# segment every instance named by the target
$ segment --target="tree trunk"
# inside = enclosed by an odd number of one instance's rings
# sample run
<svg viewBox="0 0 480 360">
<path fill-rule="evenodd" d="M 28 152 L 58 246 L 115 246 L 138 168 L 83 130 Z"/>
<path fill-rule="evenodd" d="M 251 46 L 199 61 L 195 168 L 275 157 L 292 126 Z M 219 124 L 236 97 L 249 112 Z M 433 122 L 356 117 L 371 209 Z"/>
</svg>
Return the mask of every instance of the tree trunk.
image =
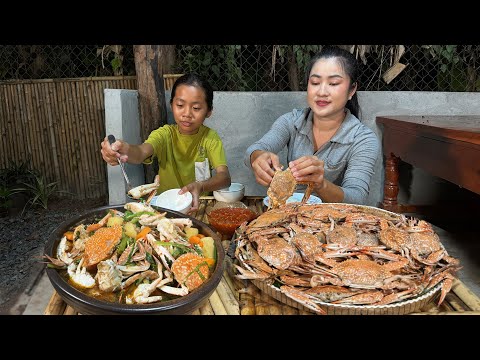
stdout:
<svg viewBox="0 0 480 360">
<path fill-rule="evenodd" d="M 134 45 L 134 54 L 139 100 L 140 134 L 142 139 L 146 140 L 151 132 L 167 123 L 167 111 L 165 99 L 165 94 L 163 78 L 163 74 L 170 72 L 174 62 L 175 56 L 175 45 Z M 158 172 L 158 165 L 155 161 L 153 168 L 149 166 L 145 168 L 146 183 L 150 183 Z"/>
<path fill-rule="evenodd" d="M 289 83 L 291 91 L 299 91 L 300 89 L 298 73 L 298 68 L 295 55 L 293 50 L 293 46 L 289 46 L 288 49 L 289 68 L 288 73 Z"/>
</svg>

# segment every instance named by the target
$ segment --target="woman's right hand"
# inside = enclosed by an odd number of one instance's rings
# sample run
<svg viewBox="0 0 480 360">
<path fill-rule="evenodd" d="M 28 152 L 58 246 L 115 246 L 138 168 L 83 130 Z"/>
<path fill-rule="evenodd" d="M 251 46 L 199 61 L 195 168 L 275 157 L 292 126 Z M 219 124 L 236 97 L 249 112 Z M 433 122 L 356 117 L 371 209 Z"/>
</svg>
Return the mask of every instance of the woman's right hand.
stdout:
<svg viewBox="0 0 480 360">
<path fill-rule="evenodd" d="M 251 161 L 252 169 L 254 173 L 257 183 L 264 186 L 269 186 L 274 176 L 275 170 L 281 170 L 282 166 L 280 164 L 279 157 L 275 154 L 271 152 L 257 150 L 252 153 L 251 157 Z"/>
<path fill-rule="evenodd" d="M 114 143 L 110 145 L 107 137 L 105 137 L 101 144 L 101 153 L 103 158 L 105 162 L 112 166 L 118 165 L 118 158 L 123 162 L 127 162 L 128 158 L 127 154 L 128 150 L 129 144 L 121 140 L 117 139 Z"/>
</svg>

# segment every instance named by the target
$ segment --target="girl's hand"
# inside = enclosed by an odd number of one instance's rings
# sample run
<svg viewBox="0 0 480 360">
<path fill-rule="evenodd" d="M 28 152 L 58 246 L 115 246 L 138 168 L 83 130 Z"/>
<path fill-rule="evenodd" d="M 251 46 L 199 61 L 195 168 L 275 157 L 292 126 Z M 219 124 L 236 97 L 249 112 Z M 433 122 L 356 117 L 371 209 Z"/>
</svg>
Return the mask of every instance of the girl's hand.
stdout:
<svg viewBox="0 0 480 360">
<path fill-rule="evenodd" d="M 105 137 L 101 144 L 101 153 L 103 158 L 105 162 L 112 166 L 118 165 L 118 158 L 123 162 L 127 162 L 128 158 L 128 152 L 129 144 L 121 140 L 116 140 L 111 146 L 107 137 Z"/>
<path fill-rule="evenodd" d="M 324 161 L 313 155 L 309 156 L 304 156 L 300 158 L 289 163 L 289 167 L 291 170 L 294 177 L 297 182 L 310 182 L 314 183 L 314 189 L 317 193 L 317 191 L 323 189 L 325 185 L 324 176 Z"/>
<path fill-rule="evenodd" d="M 276 154 L 269 152 L 264 151 L 256 157 L 255 151 L 253 154 L 252 169 L 254 173 L 257 183 L 264 186 L 269 186 L 272 180 L 275 170 L 281 170 L 281 166 L 279 160 L 279 158 Z"/>
<path fill-rule="evenodd" d="M 199 206 L 199 198 L 203 190 L 203 186 L 201 182 L 193 182 L 181 188 L 179 192 L 180 195 L 189 192 L 192 194 L 192 206 L 190 210 L 189 209 L 188 214 L 192 213 L 198 210 Z"/>
</svg>

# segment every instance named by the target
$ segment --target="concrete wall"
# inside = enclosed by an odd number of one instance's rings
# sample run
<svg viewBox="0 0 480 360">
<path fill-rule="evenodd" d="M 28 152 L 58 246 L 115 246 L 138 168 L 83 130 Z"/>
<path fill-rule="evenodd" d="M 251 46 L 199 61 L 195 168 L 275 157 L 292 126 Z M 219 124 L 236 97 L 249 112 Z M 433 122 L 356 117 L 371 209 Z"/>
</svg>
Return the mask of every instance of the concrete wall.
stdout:
<svg viewBox="0 0 480 360">
<path fill-rule="evenodd" d="M 240 182 L 246 185 L 246 195 L 266 195 L 266 189 L 255 182 L 253 174 L 243 163 L 244 152 L 248 146 L 262 136 L 279 116 L 296 108 L 306 107 L 306 92 L 214 92 L 214 109 L 211 117 L 204 124 L 215 129 L 223 140 L 231 175 L 234 182 Z M 362 112 L 362 119 L 366 125 L 373 129 L 381 139 L 382 134 L 375 121 L 376 116 L 389 115 L 480 115 L 480 93 L 406 92 L 365 92 L 359 91 L 359 100 Z M 438 186 L 442 181 L 427 174 L 420 169 L 413 169 L 410 183 L 400 190 L 399 197 L 400 202 L 432 203 L 438 195 Z M 376 166 L 375 173 L 372 179 L 368 204 L 376 206 L 383 198 L 383 156 L 380 155 Z M 173 123 L 172 114 L 168 104 L 168 123 Z M 280 154 L 282 162 L 286 164 L 285 155 L 285 150 Z M 167 105 L 170 100 L 170 92 L 166 92 L 166 99 Z"/>
<path fill-rule="evenodd" d="M 140 136 L 140 128 L 138 106 L 138 93 L 136 90 L 114 89 L 104 89 L 105 103 L 105 122 L 106 134 L 113 134 L 116 138 L 125 140 L 130 143 L 137 144 L 143 142 Z M 124 204 L 127 200 L 126 192 L 128 191 L 120 166 L 107 166 L 107 172 L 109 196 L 109 205 Z M 143 165 L 125 164 L 125 170 L 133 187 L 145 183 Z"/>
<path fill-rule="evenodd" d="M 256 183 L 253 173 L 243 164 L 243 156 L 248 146 L 266 133 L 275 119 L 296 107 L 306 107 L 305 92 L 215 92 L 214 96 L 212 116 L 205 121 L 205 125 L 216 130 L 223 141 L 232 181 L 242 183 L 246 185 L 245 195 L 266 195 L 266 188 Z M 286 150 L 279 153 L 282 163 L 286 165 Z M 168 123 L 174 123 L 172 113 L 169 105 Z M 168 105 L 170 100 L 170 92 L 166 92 L 166 99 Z"/>
</svg>

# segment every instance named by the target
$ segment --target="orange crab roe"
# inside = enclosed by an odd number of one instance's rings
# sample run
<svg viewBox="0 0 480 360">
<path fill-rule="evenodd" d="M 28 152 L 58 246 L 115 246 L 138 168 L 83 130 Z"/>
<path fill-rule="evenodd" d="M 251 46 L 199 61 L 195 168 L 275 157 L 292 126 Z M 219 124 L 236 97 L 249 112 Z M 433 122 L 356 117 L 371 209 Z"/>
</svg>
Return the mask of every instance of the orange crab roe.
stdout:
<svg viewBox="0 0 480 360">
<path fill-rule="evenodd" d="M 205 258 L 193 253 L 187 253 L 178 257 L 174 262 L 172 266 L 172 271 L 174 274 L 176 280 L 180 283 L 184 283 L 185 285 L 190 291 L 200 286 L 208 279 L 210 275 L 208 265 L 208 263 Z"/>
<path fill-rule="evenodd" d="M 84 262 L 83 266 L 88 267 L 95 265 L 109 257 L 121 239 L 122 235 L 122 227 L 118 225 L 110 227 L 103 227 L 97 230 L 91 237 L 86 240 L 85 245 Z"/>
</svg>

